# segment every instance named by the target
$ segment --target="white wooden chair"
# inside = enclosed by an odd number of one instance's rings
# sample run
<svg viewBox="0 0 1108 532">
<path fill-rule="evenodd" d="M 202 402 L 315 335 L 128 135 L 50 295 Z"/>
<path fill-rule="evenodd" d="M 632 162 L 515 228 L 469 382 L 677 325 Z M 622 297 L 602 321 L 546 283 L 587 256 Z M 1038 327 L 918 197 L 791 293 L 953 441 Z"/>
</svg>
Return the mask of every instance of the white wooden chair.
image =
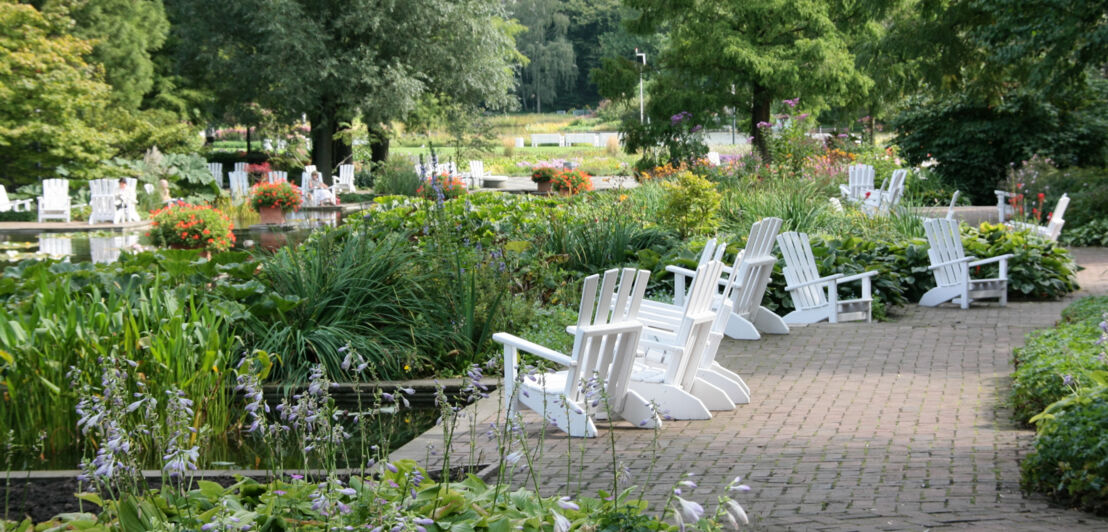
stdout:
<svg viewBox="0 0 1108 532">
<path fill-rule="evenodd" d="M 698 267 L 682 313 L 675 326 L 668 315 L 654 314 L 644 307 L 640 315 L 645 326 L 640 344 L 644 354 L 631 377 L 631 388 L 658 405 L 662 410 L 675 419 L 710 419 L 712 410 L 732 410 L 735 404 L 727 391 L 701 376 L 701 369 L 710 370 L 722 336 L 722 331 L 713 333 L 713 326 L 719 321 L 719 328 L 723 327 L 722 319 L 717 320 L 721 312 L 727 312 L 727 305 L 712 310 L 723 267 L 723 262 L 712 260 Z"/>
<path fill-rule="evenodd" d="M 39 222 L 49 219 L 59 219 L 69 223 L 71 207 L 68 191 L 69 179 L 47 179 L 42 182 L 43 195 L 38 198 L 38 218 Z"/>
<path fill-rule="evenodd" d="M 719 152 L 707 152 L 707 159 L 710 165 L 715 166 L 721 166 L 721 158 Z"/>
<path fill-rule="evenodd" d="M 998 222 L 1003 224 L 1007 220 L 1014 218 L 1014 207 L 1012 204 L 1012 200 L 1018 196 L 1018 194 L 1006 191 L 998 190 L 994 190 L 997 200 Z"/>
<path fill-rule="evenodd" d="M 288 173 L 284 171 L 272 171 L 267 174 L 267 179 L 270 184 L 274 184 L 288 181 Z"/>
<path fill-rule="evenodd" d="M 1063 194 L 1054 209 L 1050 214 L 1050 218 L 1046 226 L 1040 226 L 1036 224 L 1014 221 L 1010 221 L 1005 224 L 1011 229 L 1019 231 L 1027 231 L 1031 233 L 1056 242 L 1065 223 L 1064 216 L 1066 210 L 1067 210 L 1070 199 L 1067 194 Z"/>
<path fill-rule="evenodd" d="M 747 240 L 747 245 L 733 268 L 724 268 L 724 278 L 720 281 L 723 291 L 727 292 L 728 285 L 733 285 L 729 291 L 732 307 L 725 331 L 726 336 L 734 339 L 757 340 L 761 338 L 761 333 L 776 334 L 789 334 L 789 328 L 781 317 L 761 305 L 777 258 L 773 253 L 775 239 L 782 224 L 782 219 L 770 217 L 761 220 L 753 224 Z M 675 288 L 674 305 L 682 306 L 678 287 L 684 287 L 684 279 L 678 280 L 678 276 L 692 278 L 696 272 L 676 266 L 667 266 L 667 270 L 675 274 Z M 644 307 L 657 308 L 667 304 L 644 300 Z"/>
<path fill-rule="evenodd" d="M 1015 255 L 1009 254 L 978 260 L 972 256 L 965 256 L 958 221 L 943 219 L 930 219 L 924 221 L 924 227 L 930 247 L 928 253 L 937 286 L 924 294 L 920 301 L 920 306 L 935 306 L 948 301 L 959 303 L 962 309 L 966 309 L 973 300 L 987 298 L 997 298 L 1003 307 L 1007 302 L 1007 260 Z M 999 274 L 997 278 L 972 279 L 970 275 L 971 268 L 999 262 Z"/>
<path fill-rule="evenodd" d="M 310 184 L 312 171 L 305 170 L 302 174 L 300 184 L 300 188 L 302 199 L 305 207 L 317 206 L 314 202 L 313 194 L 310 193 Z M 313 165 L 309 168 L 315 168 Z"/>
<path fill-rule="evenodd" d="M 29 211 L 34 201 L 29 199 L 15 200 L 10 200 L 4 186 L 0 184 L 0 212 L 7 212 L 11 211 L 18 212 Z"/>
<path fill-rule="evenodd" d="M 246 169 L 249 164 L 245 162 L 238 162 L 234 163 L 234 171 L 239 172 L 246 172 Z"/>
<path fill-rule="evenodd" d="M 531 143 L 532 147 L 537 147 L 540 145 L 544 145 L 548 144 L 552 145 L 556 145 L 563 148 L 566 144 L 564 136 L 560 134 L 532 134 L 531 139 Z"/>
<path fill-rule="evenodd" d="M 844 185 L 840 185 L 840 192 L 843 200 L 854 203 L 860 203 L 867 198 L 867 192 L 871 195 L 875 192 L 874 182 L 875 178 L 874 168 L 869 165 L 853 165 L 848 168 L 848 184 Z"/>
<path fill-rule="evenodd" d="M 628 421 L 635 427 L 648 428 L 661 427 L 661 421 L 646 399 L 629 388 L 631 370 L 643 327 L 635 317 L 649 278 L 649 271 L 626 269 L 606 271 L 601 284 L 599 274 L 585 278 L 572 354 L 568 356 L 504 332 L 493 334 L 493 340 L 504 345 L 504 392 L 510 418 L 521 406 L 533 409 L 572 437 L 596 437 L 597 431 L 593 416 L 612 414 Z M 520 367 L 520 350 L 566 367 L 565 370 L 525 376 Z M 607 402 L 603 411 L 597 411 L 600 387 Z M 617 292 L 615 282 L 621 278 Z"/>
<path fill-rule="evenodd" d="M 232 203 L 237 205 L 243 203 L 247 198 L 249 194 L 249 185 L 248 174 L 244 171 L 234 171 L 228 174 Z"/>
<path fill-rule="evenodd" d="M 583 144 L 595 147 L 603 147 L 599 142 L 599 135 L 592 133 L 566 133 L 564 136 L 566 146 L 573 146 L 579 144 Z"/>
<path fill-rule="evenodd" d="M 481 188 L 484 184 L 484 180 L 487 175 L 483 165 L 483 161 L 475 160 L 469 160 L 469 174 L 468 172 L 469 181 L 466 187 L 473 189 Z"/>
<path fill-rule="evenodd" d="M 826 321 L 837 323 L 841 321 L 858 320 L 872 321 L 872 299 L 871 278 L 879 272 L 873 271 L 847 276 L 840 273 L 821 277 L 811 248 L 808 234 L 789 231 L 776 237 L 786 264 L 783 270 L 787 285 L 786 289 L 791 296 L 795 310 L 782 318 L 789 324 L 808 324 Z M 861 297 L 856 299 L 840 300 L 838 296 L 839 284 L 861 281 Z"/>
<path fill-rule="evenodd" d="M 344 192 L 348 192 L 352 193 L 356 191 L 354 183 L 354 164 L 344 164 L 339 166 L 339 171 L 338 175 L 333 177 L 332 191 L 336 194 Z"/>
<path fill-rule="evenodd" d="M 898 205 L 905 188 L 905 182 L 907 174 L 907 170 L 903 169 L 897 169 L 893 173 L 890 179 L 883 181 L 881 189 L 877 190 L 864 199 L 862 203 L 862 210 L 868 214 L 875 215 L 883 215 L 887 214 Z"/>
<path fill-rule="evenodd" d="M 208 168 L 211 173 L 217 184 L 220 188 L 224 188 L 222 163 L 209 163 Z"/>
</svg>

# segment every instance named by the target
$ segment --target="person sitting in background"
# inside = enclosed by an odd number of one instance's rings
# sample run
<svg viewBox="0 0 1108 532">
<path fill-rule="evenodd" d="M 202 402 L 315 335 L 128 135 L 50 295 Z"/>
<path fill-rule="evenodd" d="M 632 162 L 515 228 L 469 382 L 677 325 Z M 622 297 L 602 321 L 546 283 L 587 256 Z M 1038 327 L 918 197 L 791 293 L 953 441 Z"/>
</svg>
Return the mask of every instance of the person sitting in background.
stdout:
<svg viewBox="0 0 1108 532">
<path fill-rule="evenodd" d="M 118 180 L 119 186 L 115 195 L 115 204 L 116 212 L 115 223 L 126 222 L 132 222 L 140 220 L 136 210 L 136 204 L 135 195 L 127 190 L 127 181 L 124 177 Z"/>
<path fill-rule="evenodd" d="M 335 205 L 335 196 L 329 189 L 328 185 L 324 183 L 319 172 L 315 171 L 311 175 L 309 183 L 310 192 L 312 196 L 313 203 L 317 205 Z"/>
<path fill-rule="evenodd" d="M 158 184 L 159 200 L 164 204 L 168 204 L 174 201 L 170 194 L 170 186 L 169 182 L 165 179 L 161 179 Z"/>
</svg>

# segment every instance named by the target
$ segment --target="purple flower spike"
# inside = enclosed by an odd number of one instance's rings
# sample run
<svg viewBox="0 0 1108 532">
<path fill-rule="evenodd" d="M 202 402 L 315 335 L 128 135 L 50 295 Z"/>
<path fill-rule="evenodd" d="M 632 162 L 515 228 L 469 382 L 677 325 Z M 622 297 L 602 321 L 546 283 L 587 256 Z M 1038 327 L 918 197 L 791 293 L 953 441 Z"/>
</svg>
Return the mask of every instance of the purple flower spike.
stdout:
<svg viewBox="0 0 1108 532">
<path fill-rule="evenodd" d="M 398 473 L 398 468 L 394 465 L 391 463 L 386 462 L 386 467 L 390 472 L 394 473 Z"/>
<path fill-rule="evenodd" d="M 580 511 L 580 507 L 575 503 L 572 502 L 568 496 L 564 496 L 557 500 L 558 506 L 565 510 L 569 510 Z"/>
</svg>

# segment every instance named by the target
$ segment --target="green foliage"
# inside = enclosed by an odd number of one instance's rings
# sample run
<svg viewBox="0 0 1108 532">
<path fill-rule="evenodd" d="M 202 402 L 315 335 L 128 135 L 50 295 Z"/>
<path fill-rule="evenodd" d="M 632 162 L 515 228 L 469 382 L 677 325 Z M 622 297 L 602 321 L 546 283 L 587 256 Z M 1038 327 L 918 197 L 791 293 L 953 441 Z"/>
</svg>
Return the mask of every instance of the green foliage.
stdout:
<svg viewBox="0 0 1108 532">
<path fill-rule="evenodd" d="M 0 118 L 0 178 L 11 190 L 19 185 L 40 181 L 63 169 L 65 174 L 77 178 L 101 177 L 98 168 L 101 162 L 112 156 L 113 135 L 100 126 L 101 114 L 108 105 L 110 87 L 97 80 L 84 58 L 91 50 L 90 43 L 66 34 L 67 19 L 61 16 L 43 15 L 33 7 L 10 0 L 2 0 L 0 4 Z"/>
<path fill-rule="evenodd" d="M 1008 262 L 1008 291 L 1036 299 L 1057 299 L 1079 288 L 1076 281 L 1077 266 L 1072 257 L 1064 248 L 1057 247 L 1053 242 L 1022 232 L 1012 232 L 1002 225 L 983 224 L 978 228 L 963 228 L 963 243 L 966 256 L 989 257 L 1010 253 L 1014 255 Z M 991 266 L 986 272 L 995 270 L 996 266 Z"/>
<path fill-rule="evenodd" d="M 147 151 L 142 159 L 135 160 L 120 158 L 113 159 L 106 165 L 108 169 L 137 177 L 140 182 L 158 186 L 161 179 L 165 179 L 170 183 L 172 196 L 192 203 L 210 203 L 220 196 L 221 192 L 218 184 L 208 168 L 206 159 L 195 154 L 163 154 L 155 147 Z"/>
<path fill-rule="evenodd" d="M 578 73 L 573 45 L 565 38 L 571 20 L 563 12 L 563 2 L 555 0 L 523 0 L 512 4 L 511 15 L 527 28 L 516 38 L 518 50 L 528 60 L 521 70 L 521 80 L 518 91 L 525 108 L 533 103 L 533 109 L 542 113 L 542 102 L 552 103 L 559 90 L 573 85 Z"/>
<path fill-rule="evenodd" d="M 415 196 L 421 183 L 420 177 L 415 171 L 413 165 L 408 159 L 400 157 L 394 157 L 376 167 L 376 177 L 373 189 L 375 193 L 382 195 L 392 195 Z"/>
<path fill-rule="evenodd" d="M 629 153 L 644 151 L 643 158 L 635 165 L 640 169 L 646 169 L 665 164 L 676 166 L 693 163 L 704 157 L 708 153 L 708 148 L 704 141 L 702 131 L 704 127 L 703 118 L 694 118 L 693 113 L 682 110 L 665 120 L 656 119 L 645 123 L 626 121 L 621 128 L 624 135 L 624 149 Z"/>
<path fill-rule="evenodd" d="M 259 279 L 266 291 L 296 303 L 290 308 L 277 309 L 271 316 L 257 316 L 247 324 L 254 346 L 267 352 L 280 354 L 285 363 L 278 373 L 288 379 L 303 379 L 311 365 L 322 363 L 334 379 L 346 374 L 340 367 L 346 345 L 371 358 L 370 375 L 378 379 L 404 378 L 410 374 L 405 368 L 420 368 L 438 358 L 452 333 L 440 296 L 433 289 L 439 284 L 427 264 L 397 236 L 374 241 L 365 231 L 343 230 L 323 233 L 299 247 L 282 248 L 266 260 Z"/>
<path fill-rule="evenodd" d="M 1060 236 L 1061 241 L 1065 244 L 1071 246 L 1093 246 L 1108 247 L 1108 218 L 1094 220 L 1073 229 L 1066 227 Z"/>
<path fill-rule="evenodd" d="M 252 185 L 248 201 L 252 208 L 259 211 L 263 208 L 270 207 L 277 207 L 286 212 L 299 209 L 302 202 L 302 193 L 299 187 L 286 181 L 275 183 L 263 182 Z"/>
<path fill-rule="evenodd" d="M 716 188 L 715 184 L 690 172 L 683 172 L 678 174 L 675 181 L 661 184 L 666 191 L 665 205 L 659 214 L 661 223 L 674 228 L 682 240 L 695 236 L 712 234 L 719 225 L 718 211 L 721 203 L 721 195 Z"/>
<path fill-rule="evenodd" d="M 1033 449 L 1021 463 L 1021 489 L 1025 492 L 1042 492 L 1062 504 L 1101 514 L 1108 512 L 1108 433 L 1104 429 L 1108 424 L 1108 373 L 1101 371 L 1100 385 L 1079 391 L 1050 407 L 1049 416 L 1040 422 Z"/>
</svg>

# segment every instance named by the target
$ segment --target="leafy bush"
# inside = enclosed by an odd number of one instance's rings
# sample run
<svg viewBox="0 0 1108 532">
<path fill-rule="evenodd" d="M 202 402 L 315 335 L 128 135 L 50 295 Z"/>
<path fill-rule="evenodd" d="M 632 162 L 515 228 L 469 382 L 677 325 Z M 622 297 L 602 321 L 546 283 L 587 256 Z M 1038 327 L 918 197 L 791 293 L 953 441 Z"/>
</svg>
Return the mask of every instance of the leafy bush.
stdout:
<svg viewBox="0 0 1108 532">
<path fill-rule="evenodd" d="M 1059 239 L 1066 245 L 1079 247 L 1088 246 L 1099 246 L 1103 247 L 1108 246 L 1108 218 L 1105 219 L 1093 220 L 1081 226 L 1070 229 L 1067 221 L 1067 226 L 1062 232 Z"/>
<path fill-rule="evenodd" d="M 1021 489 L 1025 492 L 1043 492 L 1060 503 L 1100 514 L 1108 514 L 1108 430 L 1108 380 L 1101 371 L 1099 386 L 1080 391 L 1052 406 L 1048 414 L 1040 421 L 1033 451 L 1021 462 Z"/>
<path fill-rule="evenodd" d="M 1041 299 L 1057 299 L 1079 288 L 1076 281 L 1077 266 L 1069 252 L 1046 239 L 1031 236 L 1024 232 L 1012 232 L 1002 225 L 983 223 L 979 228 L 963 227 L 963 242 L 966 255 L 989 257 L 1010 253 L 1014 255 L 1008 262 L 1008 292 L 1014 292 L 1027 297 Z M 995 270 L 996 266 L 990 266 L 985 272 Z"/>
<path fill-rule="evenodd" d="M 1105 364 L 1099 357 L 1101 350 L 1094 344 L 1099 336 L 1096 322 L 1087 321 L 1060 325 L 1054 328 L 1029 334 L 1024 346 L 1015 350 L 1014 359 L 1015 369 L 1011 394 L 1011 402 L 1015 419 L 1021 423 L 1027 424 L 1032 417 L 1040 413 L 1050 404 L 1070 394 L 1072 390 L 1064 381 L 1067 375 L 1078 385 L 1087 385 L 1091 383 L 1091 373 L 1098 369 L 1104 369 Z"/>
<path fill-rule="evenodd" d="M 376 169 L 376 177 L 373 189 L 375 193 L 383 195 L 393 195 L 416 196 L 421 183 L 421 179 L 408 159 L 401 157 L 394 157 L 379 165 Z"/>
<path fill-rule="evenodd" d="M 283 211 L 298 210 L 302 203 L 302 194 L 300 188 L 286 181 L 276 183 L 260 182 L 251 187 L 249 202 L 252 208 L 259 211 L 266 207 L 277 207 Z"/>
<path fill-rule="evenodd" d="M 715 183 L 687 171 L 678 174 L 675 181 L 662 183 L 666 192 L 665 205 L 660 214 L 662 224 L 674 228 L 682 239 L 692 236 L 712 234 L 719 225 L 720 221 L 718 213 L 721 202 L 721 195 L 716 188 Z"/>
<path fill-rule="evenodd" d="M 567 192 L 571 195 L 577 194 L 581 192 L 593 190 L 592 179 L 590 175 L 578 169 L 573 169 L 560 172 L 551 180 L 552 188 L 557 191 Z"/>
<path fill-rule="evenodd" d="M 1086 296 L 1074 302 L 1061 312 L 1062 320 L 1066 322 L 1078 322 L 1086 320 L 1101 318 L 1106 313 L 1108 313 L 1108 296 Z"/>
<path fill-rule="evenodd" d="M 155 244 L 163 246 L 206 249 L 212 251 L 225 251 L 229 249 L 236 238 L 232 232 L 233 225 L 228 217 L 220 211 L 207 205 L 194 205 L 178 203 L 153 212 L 152 226 L 146 236 L 151 236 Z"/>
</svg>

